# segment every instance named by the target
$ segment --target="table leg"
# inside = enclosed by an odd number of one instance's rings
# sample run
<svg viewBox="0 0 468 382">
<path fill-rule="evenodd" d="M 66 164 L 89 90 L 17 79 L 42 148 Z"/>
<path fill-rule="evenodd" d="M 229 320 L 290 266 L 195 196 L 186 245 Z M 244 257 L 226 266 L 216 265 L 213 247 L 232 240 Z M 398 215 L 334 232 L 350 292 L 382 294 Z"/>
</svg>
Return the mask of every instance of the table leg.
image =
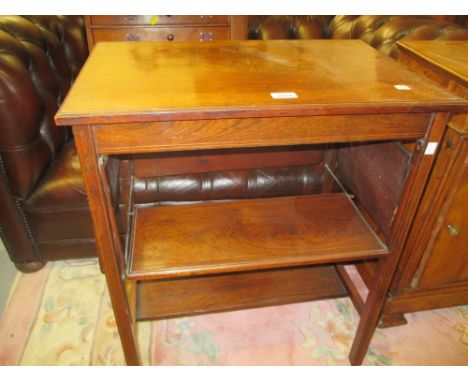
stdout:
<svg viewBox="0 0 468 382">
<path fill-rule="evenodd" d="M 362 363 L 382 312 L 408 234 L 418 206 L 420 202 L 435 159 L 434 153 L 426 155 L 425 150 L 428 142 L 436 142 L 440 144 L 450 113 L 439 113 L 434 116 L 423 143 L 416 148 L 407 182 L 400 201 L 399 208 L 393 222 L 390 234 L 389 245 L 390 252 L 387 258 L 379 260 L 374 284 L 366 300 L 349 356 L 350 361 L 352 365 L 358 365 Z"/>
<path fill-rule="evenodd" d="M 119 235 L 112 206 L 109 186 L 102 166 L 99 162 L 98 148 L 95 142 L 93 129 L 89 126 L 73 127 L 77 152 L 79 156 L 90 209 L 94 227 L 94 231 L 101 263 L 105 274 L 115 317 L 125 356 L 126 361 L 128 365 L 140 365 L 140 360 L 136 337 L 136 329 L 132 319 L 130 306 L 125 289 L 125 271 L 122 250 L 119 240 Z"/>
</svg>

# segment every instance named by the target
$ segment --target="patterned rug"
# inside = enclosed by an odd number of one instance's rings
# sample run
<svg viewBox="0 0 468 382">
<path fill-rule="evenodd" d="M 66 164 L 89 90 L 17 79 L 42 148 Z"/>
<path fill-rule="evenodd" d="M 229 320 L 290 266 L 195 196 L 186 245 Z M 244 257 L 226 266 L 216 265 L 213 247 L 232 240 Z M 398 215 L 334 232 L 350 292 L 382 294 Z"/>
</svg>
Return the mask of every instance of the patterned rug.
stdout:
<svg viewBox="0 0 468 382">
<path fill-rule="evenodd" d="M 140 349 L 144 365 L 349 365 L 347 356 L 358 321 L 358 316 L 348 298 L 335 299 L 175 319 L 138 323 L 138 333 Z M 0 322 L 0 365 L 124 365 L 124 359 L 104 279 L 96 260 L 56 262 L 33 274 L 18 274 L 11 291 L 9 301 Z M 468 365 L 468 305 L 405 315 L 409 325 L 375 331 L 364 365 Z"/>
</svg>

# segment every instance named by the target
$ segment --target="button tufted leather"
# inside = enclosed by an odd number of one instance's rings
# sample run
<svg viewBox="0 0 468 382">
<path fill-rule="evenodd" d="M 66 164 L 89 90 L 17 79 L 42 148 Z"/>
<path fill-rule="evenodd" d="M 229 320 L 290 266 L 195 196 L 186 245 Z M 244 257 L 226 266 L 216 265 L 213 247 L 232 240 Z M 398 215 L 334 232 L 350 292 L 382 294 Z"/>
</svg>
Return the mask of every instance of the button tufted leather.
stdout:
<svg viewBox="0 0 468 382">
<path fill-rule="evenodd" d="M 342 39 L 361 39 L 383 53 L 397 59 L 399 53 L 395 42 L 402 38 L 415 39 L 468 39 L 468 29 L 448 22 L 440 21 L 431 16 L 374 16 L 367 15 L 363 16 L 257 16 L 249 19 L 249 39 L 302 39 L 319 38 Z"/>
<path fill-rule="evenodd" d="M 309 39 L 326 38 L 328 33 L 327 31 L 329 22 L 333 16 L 249 16 L 249 25 L 248 38 L 265 40 L 274 39 Z"/>
<path fill-rule="evenodd" d="M 41 262 L 43 257 L 38 250 L 34 231 L 31 227 L 28 214 L 24 207 L 26 202 L 47 169 L 56 158 L 62 147 L 69 140 L 70 135 L 66 129 L 55 127 L 53 117 L 87 56 L 87 50 L 84 38 L 82 18 L 63 16 L 0 16 L 0 187 L 5 191 L 1 200 L 3 209 L 0 221 L 0 233 L 10 255 L 16 263 L 36 261 Z M 25 241 L 29 241 L 31 245 L 24 245 Z"/>
<path fill-rule="evenodd" d="M 62 145 L 67 141 L 67 133 L 65 129 L 56 127 L 53 118 L 60 104 L 72 83 L 74 76 L 86 57 L 84 47 L 77 50 L 74 46 L 79 46 L 80 42 L 75 42 L 66 50 L 68 35 L 57 19 L 50 17 L 42 17 L 38 20 L 15 16 L 0 17 L 0 97 L 1 101 L 0 106 L 0 149 L 7 178 L 14 196 L 22 200 L 27 198 L 48 165 Z M 84 45 L 81 35 L 81 46 Z M 75 41 L 80 36 L 74 36 Z"/>
<path fill-rule="evenodd" d="M 49 241 L 69 239 L 75 240 L 84 239 L 88 240 L 94 237 L 92 224 L 79 161 L 73 141 L 67 142 L 42 177 L 34 191 L 24 204 L 24 210 L 27 216 L 31 229 L 38 244 Z M 118 184 L 112 183 L 112 193 L 118 201 Z"/>
</svg>

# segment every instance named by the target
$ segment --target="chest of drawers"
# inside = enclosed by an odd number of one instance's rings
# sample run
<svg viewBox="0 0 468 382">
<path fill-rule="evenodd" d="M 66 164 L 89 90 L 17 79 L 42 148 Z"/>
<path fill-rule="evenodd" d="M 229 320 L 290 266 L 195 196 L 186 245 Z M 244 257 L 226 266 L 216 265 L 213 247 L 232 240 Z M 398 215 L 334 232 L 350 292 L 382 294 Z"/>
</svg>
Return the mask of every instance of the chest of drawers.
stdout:
<svg viewBox="0 0 468 382">
<path fill-rule="evenodd" d="M 237 16 L 217 15 L 213 16 L 195 15 L 187 16 L 175 15 L 171 16 L 167 15 L 117 15 L 115 16 L 85 16 L 86 29 L 88 45 L 91 50 L 97 42 L 106 41 L 204 41 L 227 40 L 239 40 L 246 39 L 247 33 L 247 16 Z"/>
</svg>

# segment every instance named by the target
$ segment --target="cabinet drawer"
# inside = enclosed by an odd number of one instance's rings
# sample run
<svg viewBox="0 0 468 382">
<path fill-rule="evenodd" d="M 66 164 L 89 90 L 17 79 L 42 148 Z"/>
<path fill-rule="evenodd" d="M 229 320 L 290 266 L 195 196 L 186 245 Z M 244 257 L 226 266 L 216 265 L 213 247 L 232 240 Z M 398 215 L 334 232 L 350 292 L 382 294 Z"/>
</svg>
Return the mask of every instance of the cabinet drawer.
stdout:
<svg viewBox="0 0 468 382">
<path fill-rule="evenodd" d="M 157 17 L 157 21 L 155 25 L 180 24 L 229 24 L 229 16 L 219 16 L 221 15 L 214 16 L 192 15 L 188 16 L 182 15 L 176 15 L 170 16 L 166 15 L 154 16 Z M 152 15 L 114 15 L 112 16 L 91 16 L 91 25 L 150 25 L 151 23 Z"/>
<path fill-rule="evenodd" d="M 230 39 L 230 29 L 227 27 L 181 27 L 177 28 L 139 27 L 135 28 L 101 28 L 92 30 L 94 43 L 105 41 L 202 41 L 225 40 Z"/>
</svg>

